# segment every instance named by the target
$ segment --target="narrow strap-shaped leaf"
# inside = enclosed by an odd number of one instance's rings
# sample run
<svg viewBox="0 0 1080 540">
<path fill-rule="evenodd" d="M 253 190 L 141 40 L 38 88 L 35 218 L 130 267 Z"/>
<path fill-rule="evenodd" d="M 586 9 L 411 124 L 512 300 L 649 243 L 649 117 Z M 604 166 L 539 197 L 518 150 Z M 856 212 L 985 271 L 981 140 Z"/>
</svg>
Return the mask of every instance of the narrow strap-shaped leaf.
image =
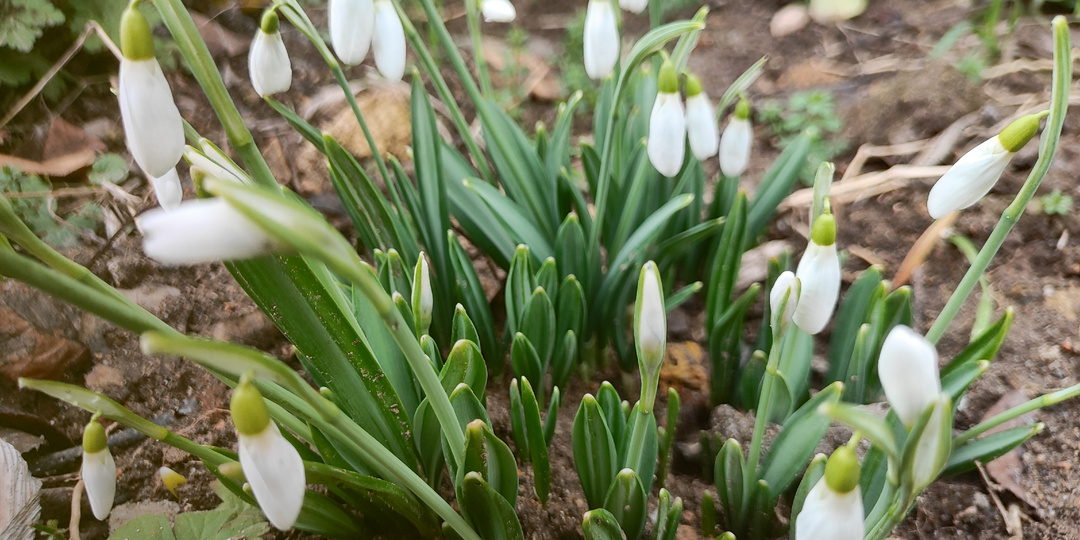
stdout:
<svg viewBox="0 0 1080 540">
<path fill-rule="evenodd" d="M 543 372 L 546 372 L 555 349 L 556 327 L 556 318 L 554 306 L 550 297 L 542 287 L 536 287 L 531 297 L 524 307 L 520 324 L 520 330 L 534 346 Z M 537 379 L 537 381 L 543 381 L 542 377 Z"/>
<path fill-rule="evenodd" d="M 744 460 L 740 445 L 733 439 L 728 439 L 721 448 L 716 457 L 714 468 L 714 486 L 717 492 L 721 508 L 727 519 L 726 523 L 729 529 L 736 530 L 741 529 L 746 511 L 744 503 L 744 489 L 745 481 Z"/>
<path fill-rule="evenodd" d="M 585 248 L 585 235 L 577 216 L 573 214 L 567 216 L 558 230 L 556 244 L 556 260 L 561 276 L 582 275 L 587 271 L 588 263 L 584 252 Z"/>
<path fill-rule="evenodd" d="M 825 403 L 835 403 L 839 400 L 842 388 L 841 384 L 833 383 L 809 400 L 786 420 L 776 438 L 770 446 L 759 477 L 767 482 L 772 490 L 772 497 L 777 500 L 796 478 L 806 462 L 810 459 L 825 433 L 832 419 L 820 412 L 820 406 Z"/>
<path fill-rule="evenodd" d="M 804 132 L 791 141 L 763 176 L 760 184 L 749 206 L 747 225 L 746 238 L 751 240 L 757 238 L 771 220 L 779 204 L 790 193 L 809 154 L 812 138 Z"/>
<path fill-rule="evenodd" d="M 970 364 L 982 360 L 993 361 L 1010 328 L 1014 315 L 1013 308 L 1008 308 L 1002 316 L 985 330 L 977 337 L 944 367 L 941 372 L 943 378 L 966 364 Z"/>
<path fill-rule="evenodd" d="M 739 192 L 725 223 L 715 254 L 708 266 L 710 278 L 707 284 L 706 313 L 706 328 L 713 328 L 719 318 L 727 308 L 733 291 L 745 245 L 747 221 L 747 200 L 744 192 Z"/>
<path fill-rule="evenodd" d="M 1042 431 L 1044 426 L 1041 422 L 1032 425 L 1015 427 L 998 432 L 970 441 L 953 449 L 942 475 L 948 475 L 957 474 L 973 470 L 976 462 L 985 464 L 994 460 L 1022 444 L 1027 440 Z"/>
<path fill-rule="evenodd" d="M 478 333 L 481 349 L 486 352 L 485 358 L 489 363 L 488 369 L 491 374 L 502 373 L 502 355 L 495 336 L 494 323 L 491 309 L 470 258 L 468 254 L 461 245 L 452 231 L 447 231 L 448 241 L 458 298 L 464 306 L 470 319 L 477 323 L 472 327 Z"/>
<path fill-rule="evenodd" d="M 554 254 L 549 240 L 544 231 L 536 226 L 536 222 L 528 218 L 522 208 L 513 200 L 503 195 L 495 187 L 483 182 L 466 180 L 465 187 L 478 195 L 483 202 L 487 204 L 495 218 L 514 240 L 519 244 L 528 245 L 533 252 L 534 260 L 538 263 Z"/>
<path fill-rule="evenodd" d="M 604 508 L 610 512 L 615 517 L 627 538 L 640 538 L 645 525 L 648 511 L 647 504 L 647 494 L 636 473 L 630 469 L 623 469 L 615 477 L 605 497 Z"/>
<path fill-rule="evenodd" d="M 542 380 L 544 372 L 543 366 L 535 348 L 527 337 L 523 334 L 519 332 L 514 335 L 511 347 L 511 367 L 513 372 L 516 377 L 530 377 L 534 380 Z"/>
<path fill-rule="evenodd" d="M 666 489 L 661 488 L 659 494 L 659 502 L 658 513 L 653 538 L 656 540 L 674 540 L 682 520 L 683 502 L 681 498 L 672 496 Z"/>
<path fill-rule="evenodd" d="M 534 490 L 541 504 L 546 504 L 550 490 L 551 474 L 543 423 L 541 421 L 537 396 L 527 378 L 521 378 L 521 393 L 525 424 L 525 431 L 528 442 L 534 476 Z"/>
<path fill-rule="evenodd" d="M 555 386 L 552 390 L 552 394 L 548 405 L 547 412 L 544 418 L 543 431 L 544 438 L 546 446 L 550 446 L 552 440 L 557 426 L 558 410 L 561 403 L 561 393 L 559 387 Z"/>
<path fill-rule="evenodd" d="M 519 521 L 513 507 L 507 502 L 505 498 L 492 488 L 477 471 L 464 475 L 461 491 L 462 493 L 460 502 L 463 512 L 472 523 L 483 540 L 524 540 L 524 535 Z"/>
<path fill-rule="evenodd" d="M 575 468 L 589 507 L 598 508 L 603 504 L 608 488 L 613 481 L 618 470 L 616 446 L 603 411 L 594 397 L 586 393 L 575 416 L 572 429 L 572 443 Z"/>
<path fill-rule="evenodd" d="M 582 100 L 583 94 L 579 91 L 571 95 L 567 101 L 558 106 L 555 124 L 551 134 L 549 146 L 544 159 L 546 170 L 554 185 L 563 169 L 569 167 L 570 151 L 570 139 L 576 107 Z"/>
<path fill-rule="evenodd" d="M 616 517 L 607 510 L 602 508 L 597 508 L 585 513 L 583 519 L 582 528 L 585 540 L 627 540 Z"/>
<path fill-rule="evenodd" d="M 508 446 L 494 435 L 488 426 L 479 420 L 471 422 L 466 430 L 466 444 L 463 467 L 458 472 L 459 479 L 454 484 L 461 487 L 464 474 L 478 471 L 490 485 L 513 507 L 516 503 L 518 484 L 518 474 L 515 459 Z"/>
<path fill-rule="evenodd" d="M 439 145 L 442 153 L 442 161 L 451 213 L 473 243 L 494 260 L 500 268 L 507 268 L 515 248 L 519 241 L 513 239 L 512 234 L 485 203 L 476 192 L 465 186 L 466 179 L 477 178 L 477 173 L 456 149 L 443 142 Z"/>
<path fill-rule="evenodd" d="M 855 280 L 845 293 L 835 316 L 829 350 L 829 365 L 826 378 L 829 382 L 842 380 L 849 371 L 852 352 L 859 329 L 866 320 L 871 298 L 874 291 L 882 281 L 881 266 L 871 266 Z"/>
</svg>

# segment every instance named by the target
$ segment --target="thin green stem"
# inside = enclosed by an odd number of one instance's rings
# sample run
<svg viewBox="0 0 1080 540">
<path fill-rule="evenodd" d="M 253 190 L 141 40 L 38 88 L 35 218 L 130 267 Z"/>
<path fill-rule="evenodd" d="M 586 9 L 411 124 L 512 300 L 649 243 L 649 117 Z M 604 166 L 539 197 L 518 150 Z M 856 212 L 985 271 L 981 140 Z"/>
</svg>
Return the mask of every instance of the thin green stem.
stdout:
<svg viewBox="0 0 1080 540">
<path fill-rule="evenodd" d="M 1072 71 L 1069 30 L 1065 17 L 1058 16 L 1052 21 L 1055 49 L 1050 115 L 1043 133 L 1039 158 L 1018 194 L 1003 214 L 977 257 L 927 333 L 926 338 L 935 344 L 939 341 L 972 291 L 1033 197 L 1048 171 L 1057 149 L 1063 124 L 1067 110 Z"/>
<path fill-rule="evenodd" d="M 490 79 L 484 54 L 482 40 L 482 34 L 480 28 L 480 15 L 478 7 L 478 0 L 464 0 L 466 7 L 467 22 L 471 37 L 475 64 L 482 91 L 484 96 L 490 98 L 495 94 Z"/>
<path fill-rule="evenodd" d="M 638 414 L 634 415 L 635 419 L 635 423 L 630 428 L 631 439 L 627 448 L 627 453 L 625 463 L 628 467 L 634 468 L 637 473 L 636 467 L 640 462 L 643 451 L 646 432 L 649 426 L 648 418 L 652 416 L 652 411 L 645 412 L 639 408 Z"/>
<path fill-rule="evenodd" d="M 1055 404 L 1070 398 L 1080 395 L 1080 384 L 1051 393 L 1045 394 L 996 415 L 979 423 L 955 438 L 953 442 L 954 448 L 959 446 L 976 437 L 985 433 L 991 429 L 1011 420 L 1038 409 Z"/>
<path fill-rule="evenodd" d="M 781 354 L 781 343 L 783 339 L 783 332 L 774 330 L 774 338 L 770 347 L 770 352 L 763 378 L 761 392 L 755 413 L 755 424 L 750 446 L 748 450 L 747 468 L 745 493 L 750 493 L 750 488 L 756 480 L 758 465 L 761 453 L 765 429 L 767 425 L 770 413 L 773 389 L 774 385 L 780 382 L 777 372 L 777 368 Z"/>
</svg>

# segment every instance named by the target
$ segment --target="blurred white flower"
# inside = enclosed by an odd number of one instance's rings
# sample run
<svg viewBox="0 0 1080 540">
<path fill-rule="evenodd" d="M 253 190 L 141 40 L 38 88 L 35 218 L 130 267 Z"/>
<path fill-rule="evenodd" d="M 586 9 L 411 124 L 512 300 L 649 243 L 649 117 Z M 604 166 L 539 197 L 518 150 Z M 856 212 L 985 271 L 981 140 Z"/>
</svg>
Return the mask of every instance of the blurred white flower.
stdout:
<svg viewBox="0 0 1080 540">
<path fill-rule="evenodd" d="M 482 0 L 481 5 L 481 11 L 485 22 L 506 23 L 514 21 L 516 17 L 516 10 L 513 5 L 509 0 Z"/>
<path fill-rule="evenodd" d="M 747 169 L 752 151 L 753 137 L 753 132 L 749 117 L 750 115 L 749 104 L 744 98 L 737 106 L 735 112 L 730 119 L 721 136 L 719 144 L 719 162 L 722 173 L 728 177 L 736 178 L 742 175 Z"/>
<path fill-rule="evenodd" d="M 615 13 L 610 0 L 590 0 L 587 9 L 584 28 L 583 45 L 584 62 L 587 74 L 591 79 L 601 79 L 610 75 L 619 59 L 620 41 Z"/>
<path fill-rule="evenodd" d="M 703 161 L 717 153 L 719 132 L 713 107 L 698 78 L 691 74 L 687 74 L 686 95 L 685 122 L 687 135 L 691 149 L 696 159 Z"/>
<path fill-rule="evenodd" d="M 172 210 L 179 206 L 182 201 L 183 194 L 183 190 L 179 176 L 174 167 L 161 177 L 152 178 L 152 185 L 160 207 L 165 210 Z"/>
<path fill-rule="evenodd" d="M 264 97 L 290 89 L 292 76 L 291 63 L 285 46 L 278 28 L 279 23 L 278 17 L 274 11 L 267 11 L 263 17 L 261 25 L 257 31 L 249 51 L 249 75 L 253 86 L 257 94 Z"/>
<path fill-rule="evenodd" d="M 372 0 L 329 0 L 328 14 L 330 39 L 335 53 L 342 62 L 348 65 L 356 65 L 362 63 L 370 48 L 375 26 L 375 7 Z"/>
<path fill-rule="evenodd" d="M 906 326 L 898 325 L 893 328 L 883 342 L 878 362 L 879 377 L 885 394 L 888 401 L 901 420 L 909 429 L 934 401 L 942 391 L 938 370 L 938 357 L 934 345 L 923 336 Z"/>
<path fill-rule="evenodd" d="M 648 7 L 648 0 L 620 0 L 620 7 L 624 10 L 637 14 L 641 13 Z"/>
<path fill-rule="evenodd" d="M 678 84 L 674 66 L 669 61 L 665 61 L 660 70 L 658 78 L 658 90 L 650 116 L 647 150 L 648 157 L 656 170 L 667 177 L 674 177 L 682 167 L 685 151 L 687 128 L 682 101 L 678 91 Z"/>
<path fill-rule="evenodd" d="M 143 235 L 143 249 L 147 256 L 166 264 L 179 265 L 252 258 L 281 251 L 285 248 L 273 239 L 237 209 L 221 198 L 190 200 L 171 211 L 151 210 L 136 218 L 136 225 Z"/>
<path fill-rule="evenodd" d="M 400 81 L 404 75 L 406 59 L 406 49 L 404 32 L 401 21 L 392 3 L 388 0 L 375 0 L 375 25 L 372 43 L 376 66 L 383 77 L 390 81 Z"/>
</svg>

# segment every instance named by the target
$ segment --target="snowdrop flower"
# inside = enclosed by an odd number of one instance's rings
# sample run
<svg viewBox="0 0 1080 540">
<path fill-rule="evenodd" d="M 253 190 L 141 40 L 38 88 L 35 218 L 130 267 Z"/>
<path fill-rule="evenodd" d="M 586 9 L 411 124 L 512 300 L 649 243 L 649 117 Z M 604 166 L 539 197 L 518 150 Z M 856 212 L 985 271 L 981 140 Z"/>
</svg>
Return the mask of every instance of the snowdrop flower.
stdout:
<svg viewBox="0 0 1080 540">
<path fill-rule="evenodd" d="M 863 13 L 866 9 L 868 0 L 811 0 L 808 8 L 808 12 L 815 21 L 821 24 L 837 22 L 853 18 Z"/>
<path fill-rule="evenodd" d="M 796 519 L 795 540 L 862 540 L 865 534 L 863 505 L 859 481 L 860 472 L 858 460 L 853 450 L 846 445 L 836 450 L 827 462 L 825 473 L 808 494 L 801 511 Z"/>
<path fill-rule="evenodd" d="M 656 386 L 661 365 L 665 354 L 667 330 L 666 321 L 666 311 L 662 284 L 656 264 L 649 260 L 642 268 L 639 278 L 638 288 L 635 306 L 634 333 L 643 388 L 641 402 L 644 410 L 651 410 L 655 399 Z"/>
<path fill-rule="evenodd" d="M 727 177 L 735 178 L 741 176 L 747 169 L 751 153 L 753 141 L 753 132 L 750 122 L 750 109 L 749 102 L 743 97 L 736 107 L 734 114 L 725 128 L 719 142 L 719 162 L 722 173 Z"/>
<path fill-rule="evenodd" d="M 681 99 L 679 95 L 677 76 L 674 67 L 669 60 L 665 60 L 658 77 L 658 92 L 650 115 L 649 132 L 647 143 L 647 154 L 654 168 L 666 177 L 675 177 L 681 168 L 684 158 L 687 127 Z"/>
<path fill-rule="evenodd" d="M 835 244 L 836 226 L 834 217 L 829 213 L 824 213 L 815 220 L 808 245 L 796 270 L 796 276 L 800 282 L 801 289 L 799 298 L 792 320 L 802 330 L 810 334 L 816 334 L 822 331 L 829 322 L 838 298 L 841 279 L 840 265 Z"/>
<path fill-rule="evenodd" d="M 513 5 L 509 0 L 481 0 L 481 12 L 485 22 L 506 23 L 514 21 L 516 17 L 516 10 Z"/>
<path fill-rule="evenodd" d="M 285 246 L 273 239 L 242 213 L 222 198 L 190 200 L 169 213 L 155 209 L 143 214 L 136 219 L 137 226 L 144 236 L 143 248 L 146 255 L 162 263 L 176 265 L 252 258 L 286 250 Z"/>
<path fill-rule="evenodd" d="M 784 271 L 774 282 L 770 295 L 770 306 L 775 327 L 781 331 L 790 323 L 799 301 L 800 289 L 799 279 L 790 271 Z"/>
<path fill-rule="evenodd" d="M 245 376 L 233 392 L 230 404 L 230 410 L 237 432 L 239 444 L 239 461 L 256 500 L 269 522 L 277 529 L 286 530 L 292 527 L 300 513 L 304 498 L 306 481 L 303 461 L 295 448 L 283 437 L 275 423 L 271 421 L 268 410 L 259 391 Z"/>
<path fill-rule="evenodd" d="M 388 0 L 375 0 L 375 24 L 372 45 L 376 66 L 383 77 L 391 81 L 400 81 L 404 74 L 406 58 L 405 39 L 403 28 L 399 17 L 392 3 Z"/>
<path fill-rule="evenodd" d="M 699 161 L 707 159 L 717 153 L 719 132 L 713 108 L 708 96 L 703 92 L 700 80 L 692 74 L 688 74 L 686 80 L 686 100 L 685 121 L 687 134 L 692 152 Z"/>
<path fill-rule="evenodd" d="M 137 163 L 153 177 L 158 178 L 165 176 L 178 162 L 183 152 L 184 138 L 182 119 L 173 99 L 170 87 L 155 57 L 150 26 L 134 2 L 124 12 L 121 22 L 121 47 L 123 55 L 120 63 L 118 96 L 122 121 L 129 149 Z"/>
<path fill-rule="evenodd" d="M 941 218 L 951 212 L 972 206 L 992 189 L 1004 171 L 1012 157 L 1037 134 L 1040 120 L 1049 112 L 1023 116 L 1012 123 L 996 136 L 975 147 L 959 159 L 935 184 L 931 190 L 927 205 L 928 213 L 935 219 Z"/>
<path fill-rule="evenodd" d="M 588 76 L 593 79 L 602 79 L 610 75 L 619 59 L 620 40 L 615 13 L 610 0 L 590 0 L 587 9 L 584 28 L 583 45 L 583 54 L 586 71 Z"/>
<path fill-rule="evenodd" d="M 924 337 L 906 326 L 898 325 L 891 330 L 883 343 L 878 362 L 879 377 L 885 394 L 888 401 L 901 420 L 909 429 L 934 401 L 942 391 L 938 370 L 938 357 L 934 345 Z"/>
<path fill-rule="evenodd" d="M 107 440 L 104 428 L 96 419 L 92 419 L 86 426 L 83 433 L 83 459 L 80 473 L 93 514 L 99 520 L 105 520 L 110 512 L 113 504 L 116 487 L 116 466 L 113 458 L 107 446 Z"/>
<path fill-rule="evenodd" d="M 264 97 L 290 89 L 292 76 L 291 63 L 279 31 L 279 20 L 276 12 L 271 9 L 264 13 L 259 30 L 257 32 L 249 51 L 249 75 L 253 86 L 257 94 Z"/>
<path fill-rule="evenodd" d="M 152 178 L 152 185 L 159 204 L 163 210 L 172 210 L 179 206 L 182 201 L 183 191 L 180 179 L 174 167 L 167 172 L 164 176 Z"/>
<path fill-rule="evenodd" d="M 648 0 L 620 0 L 620 7 L 624 10 L 637 14 L 642 13 L 648 5 Z"/>
<path fill-rule="evenodd" d="M 356 65 L 362 63 L 367 54 L 370 47 L 374 31 L 375 17 L 375 8 L 373 0 L 329 0 L 328 15 L 330 37 L 335 53 L 342 62 L 348 65 Z"/>
</svg>

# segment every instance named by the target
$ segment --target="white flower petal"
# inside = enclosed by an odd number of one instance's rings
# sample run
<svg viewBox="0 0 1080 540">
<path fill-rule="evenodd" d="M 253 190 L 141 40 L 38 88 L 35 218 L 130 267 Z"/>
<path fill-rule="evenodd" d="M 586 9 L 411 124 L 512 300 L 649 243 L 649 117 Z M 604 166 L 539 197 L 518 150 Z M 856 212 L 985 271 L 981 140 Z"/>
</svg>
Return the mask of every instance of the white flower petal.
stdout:
<svg viewBox="0 0 1080 540">
<path fill-rule="evenodd" d="M 335 53 L 342 62 L 348 65 L 356 65 L 362 63 L 368 52 L 373 37 L 375 18 L 375 8 L 372 0 L 329 0 L 328 19 L 331 40 Z"/>
<path fill-rule="evenodd" d="M 152 185 L 159 204 L 163 210 L 172 210 L 179 206 L 182 201 L 183 195 L 183 190 L 180 179 L 175 168 L 171 168 L 164 176 L 152 178 Z"/>
<path fill-rule="evenodd" d="M 741 119 L 733 116 L 729 121 L 721 136 L 719 144 L 719 162 L 721 170 L 726 177 L 739 177 L 745 172 L 748 166 L 753 144 L 753 132 L 749 119 Z"/>
<path fill-rule="evenodd" d="M 936 397 L 935 407 L 921 436 L 918 441 L 912 463 L 912 478 L 914 486 L 917 492 L 929 485 L 937 476 L 943 468 L 947 461 L 951 450 L 951 426 L 945 426 L 945 408 L 951 406 L 951 402 L 942 394 Z"/>
<path fill-rule="evenodd" d="M 481 4 L 481 11 L 485 22 L 506 23 L 514 21 L 516 17 L 516 10 L 513 5 L 509 0 L 484 0 Z"/>
<path fill-rule="evenodd" d="M 841 279 L 840 266 L 835 243 L 827 246 L 821 246 L 810 240 L 796 271 L 801 287 L 799 300 L 792 320 L 802 330 L 810 334 L 816 334 L 822 331 L 829 322 L 838 298 Z"/>
<path fill-rule="evenodd" d="M 686 129 L 686 121 L 680 96 L 678 94 L 659 92 L 650 115 L 649 132 L 647 144 L 647 153 L 651 163 L 657 171 L 667 177 L 674 177 L 682 167 L 685 151 Z"/>
<path fill-rule="evenodd" d="M 824 475 L 810 491 L 796 520 L 796 533 L 795 540 L 862 540 L 865 534 L 863 509 L 861 491 L 859 487 L 847 493 L 838 493 L 829 488 Z"/>
<path fill-rule="evenodd" d="M 624 10 L 637 14 L 642 13 L 648 5 L 648 0 L 620 0 L 620 7 Z"/>
<path fill-rule="evenodd" d="M 907 326 L 900 325 L 893 328 L 884 340 L 878 362 L 879 377 L 888 402 L 904 424 L 910 428 L 918 418 L 933 402 L 942 390 L 938 370 L 938 358 L 934 345 Z"/>
<path fill-rule="evenodd" d="M 782 324 L 789 322 L 792 318 L 799 301 L 800 291 L 800 283 L 795 274 L 790 271 L 784 271 L 776 280 L 770 293 L 770 306 L 774 317 L 780 308 L 786 297 L 786 301 L 783 314 L 779 317 Z"/>
<path fill-rule="evenodd" d="M 138 217 L 136 223 L 144 237 L 143 248 L 146 255 L 163 263 L 176 265 L 251 258 L 272 253 L 280 250 L 280 246 L 255 224 L 223 199 L 215 198 L 188 201 L 172 211 L 151 210 Z"/>
<path fill-rule="evenodd" d="M 259 29 L 252 43 L 249 54 L 249 73 L 252 84 L 257 94 L 264 96 L 286 91 L 290 88 L 292 76 L 291 63 L 283 41 L 279 32 L 267 33 Z"/>
<path fill-rule="evenodd" d="M 202 169 L 208 176 L 220 179 L 242 183 L 250 183 L 247 176 L 233 163 L 211 146 L 206 144 L 201 152 L 190 146 L 185 148 L 184 156 L 192 168 Z"/>
<path fill-rule="evenodd" d="M 951 212 L 972 206 L 992 189 L 1004 171 L 1013 155 L 1000 142 L 996 136 L 975 147 L 963 156 L 937 181 L 931 190 L 927 205 L 929 214 L 936 219 L 943 217 Z"/>
<path fill-rule="evenodd" d="M 699 161 L 707 159 L 717 153 L 719 133 L 713 108 L 707 95 L 703 92 L 694 96 L 687 98 L 685 114 L 686 120 L 686 130 L 692 152 Z"/>
<path fill-rule="evenodd" d="M 286 530 L 292 527 L 299 515 L 303 503 L 306 482 L 303 462 L 297 451 L 281 434 L 275 423 L 271 422 L 262 433 L 254 436 L 238 433 L 239 445 L 239 460 L 245 476 L 260 507 L 270 523 L 279 530 Z"/>
<path fill-rule="evenodd" d="M 104 520 L 109 514 L 113 505 L 116 487 L 116 468 L 114 460 L 110 452 L 106 448 L 98 452 L 83 454 L 81 470 L 81 476 L 93 514 L 99 520 Z"/>
<path fill-rule="evenodd" d="M 817 23 L 824 24 L 846 20 L 853 18 L 863 13 L 866 9 L 868 0 L 811 0 L 808 9 L 810 15 Z"/>
<path fill-rule="evenodd" d="M 619 58 L 620 40 L 615 14 L 610 0 L 590 0 L 587 8 L 583 40 L 583 52 L 586 71 L 588 76 L 593 79 L 601 79 L 611 74 Z"/>
<path fill-rule="evenodd" d="M 400 81 L 404 75 L 406 59 L 406 48 L 403 27 L 392 3 L 387 0 L 377 0 L 375 4 L 375 29 L 372 44 L 376 66 L 383 77 L 391 81 Z"/>
<path fill-rule="evenodd" d="M 125 59 L 120 62 L 118 92 L 121 116 L 129 149 L 137 163 L 153 177 L 161 177 L 174 167 L 182 155 L 184 147 L 184 136 L 182 120 L 174 101 L 169 85 L 156 59 L 140 60 Z"/>
</svg>

